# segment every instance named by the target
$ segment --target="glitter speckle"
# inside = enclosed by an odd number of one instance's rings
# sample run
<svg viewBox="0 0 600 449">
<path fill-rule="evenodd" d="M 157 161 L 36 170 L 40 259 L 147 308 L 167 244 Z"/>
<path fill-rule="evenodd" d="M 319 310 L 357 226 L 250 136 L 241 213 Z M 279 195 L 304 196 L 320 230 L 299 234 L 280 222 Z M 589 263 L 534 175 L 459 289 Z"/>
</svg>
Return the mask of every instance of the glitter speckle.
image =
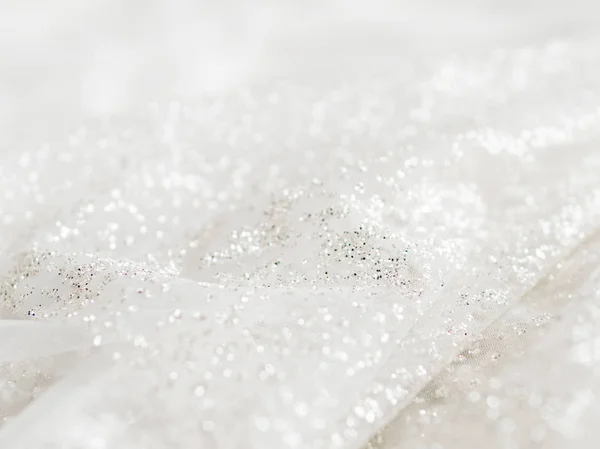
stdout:
<svg viewBox="0 0 600 449">
<path fill-rule="evenodd" d="M 447 448 L 444 441 L 464 441 L 465 434 L 482 445 L 511 438 L 520 446 L 579 435 L 597 396 L 598 328 L 596 257 L 592 246 L 600 219 L 598 124 L 600 49 L 594 36 L 552 40 L 532 28 L 503 40 L 503 27 L 482 27 L 460 12 L 454 24 L 441 16 L 421 33 L 397 23 L 413 23 L 411 7 L 384 19 L 350 2 L 342 11 L 324 10 L 317 21 L 284 5 L 233 8 L 236 33 L 197 18 L 183 6 L 156 9 L 135 32 L 116 31 L 98 57 L 90 42 L 107 37 L 82 19 L 63 21 L 93 31 L 83 40 L 75 28 L 60 41 L 78 43 L 75 53 L 65 49 L 55 70 L 43 70 L 47 54 L 28 75 L 48 78 L 28 95 L 15 94 L 21 101 L 53 99 L 51 121 L 27 117 L 27 141 L 8 145 L 0 166 L 1 332 L 9 328 L 18 351 L 0 363 L 0 421 L 3 431 L 20 412 L 32 427 L 19 447 L 63 447 L 64 438 L 81 438 L 64 447 L 98 446 L 246 448 L 357 448 L 391 419 L 401 437 L 375 436 L 371 446 Z M 224 83 L 260 54 L 261 69 L 275 74 L 208 94 L 202 90 L 209 72 Z M 100 98 L 87 98 L 96 78 L 113 85 L 126 104 L 98 118 Z M 319 59 L 318 82 L 296 70 L 270 66 L 288 57 L 313 72 L 312 58 Z M 54 80 L 87 92 L 51 96 Z M 46 407 L 55 387 L 61 399 L 46 418 L 36 407 Z M 210 60 L 212 52 L 223 57 L 231 70 L 218 70 Z M 89 70 L 86 82 L 69 82 L 67 75 Z M 245 36 L 254 25 L 261 29 L 257 44 Z M 91 67 L 70 57 L 90 53 Z M 248 44 L 236 64 L 236 41 Z M 48 123 L 53 132 L 37 132 L 35 123 Z M 341 76 L 328 76 L 327 64 L 338 66 Z M 364 54 L 362 33 L 369 33 L 368 57 Z M 204 44 L 231 49 L 202 52 Z M 71 102 L 85 110 L 69 117 Z M 394 45 L 379 45 L 382 33 Z M 504 11 L 492 22 L 502 25 Z"/>
</svg>

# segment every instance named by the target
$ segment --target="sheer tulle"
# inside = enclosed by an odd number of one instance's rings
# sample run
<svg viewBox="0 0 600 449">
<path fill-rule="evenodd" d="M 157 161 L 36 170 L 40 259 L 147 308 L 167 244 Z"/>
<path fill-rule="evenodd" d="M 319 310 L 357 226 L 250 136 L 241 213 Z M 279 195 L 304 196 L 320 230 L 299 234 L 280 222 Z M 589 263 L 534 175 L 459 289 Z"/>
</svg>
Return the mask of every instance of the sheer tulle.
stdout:
<svg viewBox="0 0 600 449">
<path fill-rule="evenodd" d="M 3 306 L 0 312 L 0 448 L 248 448 L 473 447 L 488 443 L 490 447 L 593 446 L 597 405 L 597 231 L 600 225 L 600 84 L 600 45 L 591 17 L 594 2 L 566 12 L 557 4 L 504 6 L 466 2 L 434 15 L 426 8 L 381 1 L 381 8 L 335 2 L 303 6 L 197 7 L 187 2 L 126 7 L 126 12 L 139 13 L 139 25 L 114 21 L 122 9 L 114 1 L 81 8 L 44 18 L 45 43 L 31 36 L 34 18 L 23 8 L 24 27 L 12 29 L 23 59 L 5 48 L 9 78 L 22 74 L 28 60 L 49 70 L 20 81 L 11 95 L 0 171 L 0 239 Z M 82 46 L 59 66 L 40 57 L 44 50 L 57 57 L 64 36 Z"/>
</svg>

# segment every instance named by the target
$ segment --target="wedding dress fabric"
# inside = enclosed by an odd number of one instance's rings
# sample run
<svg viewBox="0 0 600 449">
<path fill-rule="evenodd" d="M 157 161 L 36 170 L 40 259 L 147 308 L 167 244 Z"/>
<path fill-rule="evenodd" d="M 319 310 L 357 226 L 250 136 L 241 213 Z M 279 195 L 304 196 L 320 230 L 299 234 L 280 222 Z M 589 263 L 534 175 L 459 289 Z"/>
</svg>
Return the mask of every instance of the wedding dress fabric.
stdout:
<svg viewBox="0 0 600 449">
<path fill-rule="evenodd" d="M 14 449 L 331 448 L 348 449 L 597 447 L 600 385 L 600 38 L 596 2 L 422 2 L 368 2 L 245 3 L 96 1 L 84 6 L 66 0 L 52 4 L 14 3 L 0 21 L 11 41 L 0 46 L 1 141 L 0 180 L 0 447 Z"/>
</svg>

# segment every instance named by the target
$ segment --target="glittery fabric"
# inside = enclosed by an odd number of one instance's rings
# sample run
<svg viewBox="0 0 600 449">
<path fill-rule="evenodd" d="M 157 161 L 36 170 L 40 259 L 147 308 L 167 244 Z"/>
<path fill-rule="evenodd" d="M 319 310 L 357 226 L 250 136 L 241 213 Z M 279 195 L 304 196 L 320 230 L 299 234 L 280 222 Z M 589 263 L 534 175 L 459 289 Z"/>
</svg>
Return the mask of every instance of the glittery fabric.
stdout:
<svg viewBox="0 0 600 449">
<path fill-rule="evenodd" d="M 43 20 L 25 7 L 15 7 L 4 21 L 17 45 L 1 48 L 0 91 L 9 99 L 0 111 L 3 150 L 0 163 L 0 448 L 81 448 L 349 449 L 596 447 L 598 408 L 598 271 L 600 215 L 600 45 L 594 2 L 578 1 L 566 8 L 559 2 L 459 2 L 452 8 L 438 1 L 416 6 L 401 2 L 334 2 L 270 5 L 149 2 L 146 7 L 103 0 L 82 8 L 65 2 L 63 12 L 49 8 Z M 123 19 L 121 10 L 138 18 L 135 25 Z"/>
</svg>

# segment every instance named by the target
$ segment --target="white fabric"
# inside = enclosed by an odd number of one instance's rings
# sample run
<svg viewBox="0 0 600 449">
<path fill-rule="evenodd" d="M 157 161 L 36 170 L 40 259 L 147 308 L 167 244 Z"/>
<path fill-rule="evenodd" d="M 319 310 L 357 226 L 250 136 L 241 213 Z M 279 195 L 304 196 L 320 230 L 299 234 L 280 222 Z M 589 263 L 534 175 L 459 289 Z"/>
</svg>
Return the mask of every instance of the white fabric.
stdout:
<svg viewBox="0 0 600 449">
<path fill-rule="evenodd" d="M 0 448 L 120 449 L 185 448 L 470 448 L 596 447 L 599 385 L 598 234 L 600 227 L 600 9 L 594 1 L 474 2 L 282 2 L 121 2 L 96 0 L 85 5 L 65 0 L 56 3 L 20 2 L 3 6 L 0 23 L 9 39 L 0 43 L 0 145 L 0 289 Z"/>
</svg>

